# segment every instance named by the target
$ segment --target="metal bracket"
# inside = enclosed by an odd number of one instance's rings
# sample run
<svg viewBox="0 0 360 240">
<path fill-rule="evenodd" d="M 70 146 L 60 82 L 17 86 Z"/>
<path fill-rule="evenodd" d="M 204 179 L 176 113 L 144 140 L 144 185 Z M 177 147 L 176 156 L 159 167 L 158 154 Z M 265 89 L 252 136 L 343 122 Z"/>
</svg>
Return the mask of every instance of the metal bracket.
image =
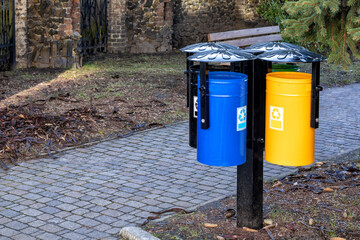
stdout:
<svg viewBox="0 0 360 240">
<path fill-rule="evenodd" d="M 201 114 L 200 119 L 201 125 L 201 129 L 208 129 L 209 127 L 209 99 L 208 78 L 208 64 L 205 62 L 201 62 L 200 65 L 200 84 L 199 88 L 200 94 L 200 108 Z"/>
<path fill-rule="evenodd" d="M 320 62 L 316 62 L 312 63 L 312 82 L 311 101 L 311 119 L 310 126 L 315 129 L 319 127 L 319 104 L 320 98 L 319 100 L 320 94 L 318 93 L 324 89 L 320 85 L 319 87 L 320 81 Z"/>
<path fill-rule="evenodd" d="M 187 101 L 186 106 L 189 107 L 190 101 L 190 68 L 193 64 L 193 61 L 187 60 L 186 63 L 186 71 L 183 72 L 186 74 L 187 86 Z M 193 54 L 190 53 L 186 53 L 186 58 L 187 58 Z"/>
</svg>

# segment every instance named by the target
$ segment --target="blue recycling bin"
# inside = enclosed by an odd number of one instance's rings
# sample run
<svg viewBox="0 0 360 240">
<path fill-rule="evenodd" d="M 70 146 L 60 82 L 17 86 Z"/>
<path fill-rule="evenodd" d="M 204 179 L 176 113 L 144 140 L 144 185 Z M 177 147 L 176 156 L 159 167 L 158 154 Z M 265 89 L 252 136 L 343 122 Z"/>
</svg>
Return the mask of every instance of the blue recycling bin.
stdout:
<svg viewBox="0 0 360 240">
<path fill-rule="evenodd" d="M 246 160 L 246 138 L 247 92 L 247 86 L 248 76 L 242 73 L 230 72 L 208 72 L 209 106 L 209 129 L 201 129 L 201 119 L 198 117 L 197 139 L 197 160 L 204 164 L 214 166 L 234 166 L 243 164 Z M 198 116 L 201 115 L 200 101 L 198 101 Z M 198 78 L 198 86 L 200 86 L 200 75 Z M 198 89 L 198 99 L 200 99 L 200 92 Z"/>
</svg>

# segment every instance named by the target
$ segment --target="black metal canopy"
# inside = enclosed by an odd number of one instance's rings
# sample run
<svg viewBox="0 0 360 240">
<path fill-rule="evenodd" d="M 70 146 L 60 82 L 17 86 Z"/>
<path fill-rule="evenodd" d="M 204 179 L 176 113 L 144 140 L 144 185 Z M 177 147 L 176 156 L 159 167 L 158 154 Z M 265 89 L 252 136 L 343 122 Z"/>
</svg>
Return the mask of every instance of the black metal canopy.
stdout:
<svg viewBox="0 0 360 240">
<path fill-rule="evenodd" d="M 294 63 L 298 62 L 309 63 L 319 62 L 326 61 L 326 58 L 322 55 L 311 52 L 305 49 L 289 49 L 287 50 L 279 50 L 266 52 L 259 55 L 257 57 L 262 60 L 274 62 L 283 62 Z"/>
<path fill-rule="evenodd" d="M 207 42 L 203 43 L 199 43 L 190 45 L 180 49 L 180 51 L 190 53 L 206 52 L 207 51 L 225 49 L 231 49 L 236 50 L 240 49 L 239 47 L 232 45 L 224 43 L 210 42 Z"/>
<path fill-rule="evenodd" d="M 298 45 L 293 44 L 284 42 L 268 42 L 264 43 L 254 44 L 246 48 L 245 49 L 245 50 L 250 51 L 260 51 L 264 52 L 280 50 L 288 50 L 292 49 L 303 50 L 307 50 L 307 49 Z"/>
<path fill-rule="evenodd" d="M 235 50 L 231 49 L 223 50 L 225 49 L 218 49 L 220 50 L 215 50 L 197 53 L 187 58 L 191 61 L 202 62 L 235 62 L 253 60 L 257 58 L 256 56 L 245 51 L 240 49 Z"/>
</svg>

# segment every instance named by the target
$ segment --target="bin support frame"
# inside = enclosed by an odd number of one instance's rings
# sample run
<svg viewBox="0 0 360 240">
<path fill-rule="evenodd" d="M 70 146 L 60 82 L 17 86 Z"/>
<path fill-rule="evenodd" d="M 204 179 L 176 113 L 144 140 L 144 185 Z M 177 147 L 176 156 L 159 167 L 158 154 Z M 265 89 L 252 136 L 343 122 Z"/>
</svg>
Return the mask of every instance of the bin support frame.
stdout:
<svg viewBox="0 0 360 240">
<path fill-rule="evenodd" d="M 248 94 L 247 129 L 247 150 L 246 163 L 242 165 L 237 166 L 237 227 L 246 227 L 258 229 L 262 227 L 263 223 L 263 156 L 265 133 L 265 96 L 266 83 L 265 78 L 271 62 L 265 62 L 261 60 L 255 60 L 248 63 L 248 65 L 244 67 L 245 73 L 248 74 Z"/>
<path fill-rule="evenodd" d="M 319 87 L 320 81 L 320 62 L 313 62 L 312 65 L 312 82 L 311 101 L 311 119 L 310 126 L 315 129 L 319 127 L 319 101 L 320 96 L 319 92 L 323 89 L 320 85 Z"/>
<path fill-rule="evenodd" d="M 199 88 L 200 94 L 200 106 L 201 112 L 200 116 L 201 128 L 204 129 L 208 129 L 209 127 L 209 88 L 208 83 L 209 85 L 208 78 L 208 63 L 204 62 L 200 62 L 200 84 Z"/>
<path fill-rule="evenodd" d="M 195 64 L 194 63 L 193 61 L 188 60 L 188 56 L 189 57 L 193 54 L 188 52 L 186 54 L 186 72 L 185 70 L 186 77 L 187 83 L 186 81 L 187 91 L 187 96 L 186 100 L 187 98 L 186 106 L 189 107 L 190 101 L 190 90 L 191 92 L 190 87 L 190 67 Z"/>
</svg>

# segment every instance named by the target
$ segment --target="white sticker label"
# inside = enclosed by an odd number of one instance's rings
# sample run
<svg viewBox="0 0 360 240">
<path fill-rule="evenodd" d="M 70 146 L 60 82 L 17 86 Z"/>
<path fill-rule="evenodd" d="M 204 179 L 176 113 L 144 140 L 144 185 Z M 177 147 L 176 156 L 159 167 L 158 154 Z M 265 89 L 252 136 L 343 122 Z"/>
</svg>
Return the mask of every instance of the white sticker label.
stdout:
<svg viewBox="0 0 360 240">
<path fill-rule="evenodd" d="M 270 128 L 276 130 L 283 131 L 284 125 L 284 108 L 272 106 L 270 106 Z"/>
<path fill-rule="evenodd" d="M 193 98 L 193 117 L 196 118 L 198 117 L 198 98 L 199 97 L 195 96 Z"/>
<path fill-rule="evenodd" d="M 237 108 L 237 131 L 240 131 L 246 129 L 247 110 L 247 106 L 245 106 Z"/>
</svg>

